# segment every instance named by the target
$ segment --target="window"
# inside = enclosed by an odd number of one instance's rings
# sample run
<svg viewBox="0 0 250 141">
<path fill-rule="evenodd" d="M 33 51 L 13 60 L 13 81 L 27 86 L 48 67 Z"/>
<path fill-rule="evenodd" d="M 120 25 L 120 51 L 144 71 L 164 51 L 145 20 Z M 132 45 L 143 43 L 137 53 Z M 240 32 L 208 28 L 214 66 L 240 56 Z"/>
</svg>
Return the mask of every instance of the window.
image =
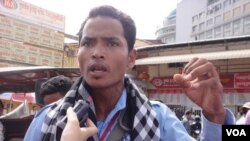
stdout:
<svg viewBox="0 0 250 141">
<path fill-rule="evenodd" d="M 216 24 L 220 23 L 222 18 L 221 19 L 221 15 L 217 16 L 215 18 L 215 24 Z"/>
<path fill-rule="evenodd" d="M 207 27 L 209 27 L 213 25 L 213 19 L 209 19 L 207 22 Z"/>
<path fill-rule="evenodd" d="M 250 2 L 249 2 L 245 4 L 244 7 L 244 11 L 245 13 L 249 11 L 250 11 Z"/>
<path fill-rule="evenodd" d="M 199 18 L 200 20 L 205 18 L 205 12 L 201 12 L 200 14 L 199 12 Z"/>
<path fill-rule="evenodd" d="M 240 23 L 241 25 L 241 20 L 236 20 L 238 21 L 234 21 L 233 24 L 233 35 L 235 35 L 236 36 L 241 34 L 241 28 Z"/>
<path fill-rule="evenodd" d="M 217 2 L 218 1 L 220 0 L 208 0 L 207 3 L 207 5 L 210 5 Z"/>
<path fill-rule="evenodd" d="M 220 38 L 221 36 L 221 26 L 217 27 L 216 27 L 214 31 L 214 37 L 216 38 Z"/>
<path fill-rule="evenodd" d="M 231 11 L 227 11 L 229 12 L 225 12 L 224 15 L 224 21 L 229 19 L 233 16 L 231 16 Z"/>
<path fill-rule="evenodd" d="M 205 23 L 203 22 L 204 23 L 200 23 L 199 26 L 199 31 L 201 31 L 205 29 Z"/>
<path fill-rule="evenodd" d="M 194 27 L 193 25 L 192 31 L 193 33 L 197 32 L 198 27 L 197 26 L 196 24 Z"/>
<path fill-rule="evenodd" d="M 234 17 L 240 14 L 241 12 L 241 7 L 238 7 L 233 9 L 233 13 Z"/>
<path fill-rule="evenodd" d="M 206 38 L 208 39 L 212 39 L 212 30 L 208 30 L 206 33 Z"/>
<path fill-rule="evenodd" d="M 176 20 L 174 19 L 170 19 L 172 20 L 168 20 L 167 25 L 172 25 L 176 23 Z"/>
<path fill-rule="evenodd" d="M 246 17 L 244 19 L 244 34 L 250 34 L 250 16 Z"/>
<path fill-rule="evenodd" d="M 215 13 L 217 13 L 221 8 L 221 4 L 218 4 L 213 7 Z"/>
<path fill-rule="evenodd" d="M 197 21 L 198 21 L 198 15 L 196 15 L 192 17 L 192 21 L 193 23 Z"/>
<path fill-rule="evenodd" d="M 207 15 L 209 15 L 213 14 L 213 9 L 210 5 L 207 9 Z"/>
<path fill-rule="evenodd" d="M 225 0 L 224 3 L 224 8 L 228 7 L 231 3 L 231 0 Z"/>
<path fill-rule="evenodd" d="M 225 24 L 223 27 L 224 35 L 224 37 L 228 37 L 231 36 L 231 23 L 227 23 L 229 24 Z"/>
<path fill-rule="evenodd" d="M 205 33 L 201 33 L 200 35 L 199 33 L 199 40 L 204 40 L 205 38 Z"/>
<path fill-rule="evenodd" d="M 169 63 L 168 66 L 168 68 L 180 68 L 184 67 L 184 64 L 182 63 Z"/>
<path fill-rule="evenodd" d="M 234 4 L 235 3 L 239 1 L 241 0 L 233 0 Z"/>
</svg>

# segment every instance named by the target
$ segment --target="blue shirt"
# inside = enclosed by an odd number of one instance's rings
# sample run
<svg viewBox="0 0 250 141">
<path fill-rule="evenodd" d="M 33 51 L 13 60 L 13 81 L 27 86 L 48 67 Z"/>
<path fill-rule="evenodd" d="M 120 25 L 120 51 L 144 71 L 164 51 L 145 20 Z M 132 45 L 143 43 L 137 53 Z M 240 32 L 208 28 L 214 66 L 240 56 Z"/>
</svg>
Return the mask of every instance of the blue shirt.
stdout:
<svg viewBox="0 0 250 141">
<path fill-rule="evenodd" d="M 159 125 L 161 137 L 160 137 L 162 141 L 166 140 L 167 141 L 194 141 L 194 140 L 186 131 L 183 125 L 180 120 L 176 117 L 175 113 L 169 109 L 166 105 L 160 102 L 156 101 L 151 101 L 152 106 L 155 111 L 156 111 L 157 115 L 157 120 L 159 121 Z M 41 140 L 41 130 L 43 122 L 48 111 L 50 106 L 45 106 L 47 107 L 42 108 L 35 116 L 27 131 L 25 136 L 24 141 L 37 141 Z M 202 119 L 202 123 L 201 140 L 206 141 L 220 141 L 222 136 L 221 127 L 221 125 L 208 121 L 202 114 L 201 119 Z M 127 95 L 125 90 L 124 89 L 122 95 L 119 99 L 119 100 L 114 108 L 107 117 L 104 121 L 97 121 L 98 134 L 99 138 L 103 133 L 107 126 L 109 122 L 116 113 L 122 109 L 126 107 L 126 103 Z M 225 122 L 225 124 L 234 124 L 234 119 L 235 121 L 233 114 L 228 110 L 227 110 Z M 130 139 L 129 134 L 125 134 L 122 140 L 124 141 Z"/>
</svg>

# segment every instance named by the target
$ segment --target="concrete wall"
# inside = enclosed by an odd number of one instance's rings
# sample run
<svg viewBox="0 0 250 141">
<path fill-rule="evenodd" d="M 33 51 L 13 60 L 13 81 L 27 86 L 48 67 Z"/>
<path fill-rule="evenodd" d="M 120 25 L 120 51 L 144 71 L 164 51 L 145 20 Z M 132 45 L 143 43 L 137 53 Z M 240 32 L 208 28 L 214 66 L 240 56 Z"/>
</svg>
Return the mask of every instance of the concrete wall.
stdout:
<svg viewBox="0 0 250 141">
<path fill-rule="evenodd" d="M 182 0 L 181 2 L 177 4 L 176 21 L 176 42 L 185 42 L 194 40 L 195 39 L 191 39 L 192 27 L 192 17 L 196 14 L 200 13 L 202 10 L 206 9 L 206 0 Z"/>
</svg>

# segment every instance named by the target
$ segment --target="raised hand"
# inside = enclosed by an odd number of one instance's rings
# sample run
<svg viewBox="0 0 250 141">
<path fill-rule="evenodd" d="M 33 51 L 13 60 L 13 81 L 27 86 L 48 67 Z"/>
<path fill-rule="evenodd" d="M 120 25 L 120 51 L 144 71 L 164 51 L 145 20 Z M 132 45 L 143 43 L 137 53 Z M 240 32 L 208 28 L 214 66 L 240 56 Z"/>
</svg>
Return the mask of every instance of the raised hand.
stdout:
<svg viewBox="0 0 250 141">
<path fill-rule="evenodd" d="M 213 122 L 222 124 L 224 123 L 225 115 L 225 109 L 223 106 L 222 99 L 223 87 L 220 81 L 219 75 L 215 67 L 212 63 L 207 60 L 203 58 L 193 58 L 184 68 L 182 74 L 175 74 L 174 76 L 174 80 L 183 87 L 187 96 L 195 103 L 202 108 L 203 112 L 203 113 L 207 119 Z"/>
</svg>

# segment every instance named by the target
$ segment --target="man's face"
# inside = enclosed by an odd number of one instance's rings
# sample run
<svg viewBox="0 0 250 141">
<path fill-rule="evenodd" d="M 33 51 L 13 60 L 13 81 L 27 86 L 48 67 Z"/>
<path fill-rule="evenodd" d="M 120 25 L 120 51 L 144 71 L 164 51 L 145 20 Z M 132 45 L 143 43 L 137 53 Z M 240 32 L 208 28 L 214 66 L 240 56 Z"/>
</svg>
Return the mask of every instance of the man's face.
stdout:
<svg viewBox="0 0 250 141">
<path fill-rule="evenodd" d="M 62 98 L 63 97 L 61 93 L 57 92 L 56 93 L 48 94 L 50 95 L 45 95 L 43 99 L 44 104 L 47 105 L 52 103 Z"/>
<path fill-rule="evenodd" d="M 83 29 L 82 33 L 82 37 L 78 53 L 78 60 L 82 75 L 89 85 L 94 88 L 106 88 L 112 86 L 119 85 L 123 85 L 123 78 L 127 68 L 133 66 L 135 61 L 136 54 L 135 50 L 128 52 L 128 48 L 126 40 L 124 36 L 124 32 L 121 24 L 118 20 L 108 17 L 102 17 L 98 17 L 92 18 L 87 21 Z"/>
<path fill-rule="evenodd" d="M 190 119 L 192 119 L 192 113 L 191 112 L 187 114 L 187 118 Z"/>
</svg>

